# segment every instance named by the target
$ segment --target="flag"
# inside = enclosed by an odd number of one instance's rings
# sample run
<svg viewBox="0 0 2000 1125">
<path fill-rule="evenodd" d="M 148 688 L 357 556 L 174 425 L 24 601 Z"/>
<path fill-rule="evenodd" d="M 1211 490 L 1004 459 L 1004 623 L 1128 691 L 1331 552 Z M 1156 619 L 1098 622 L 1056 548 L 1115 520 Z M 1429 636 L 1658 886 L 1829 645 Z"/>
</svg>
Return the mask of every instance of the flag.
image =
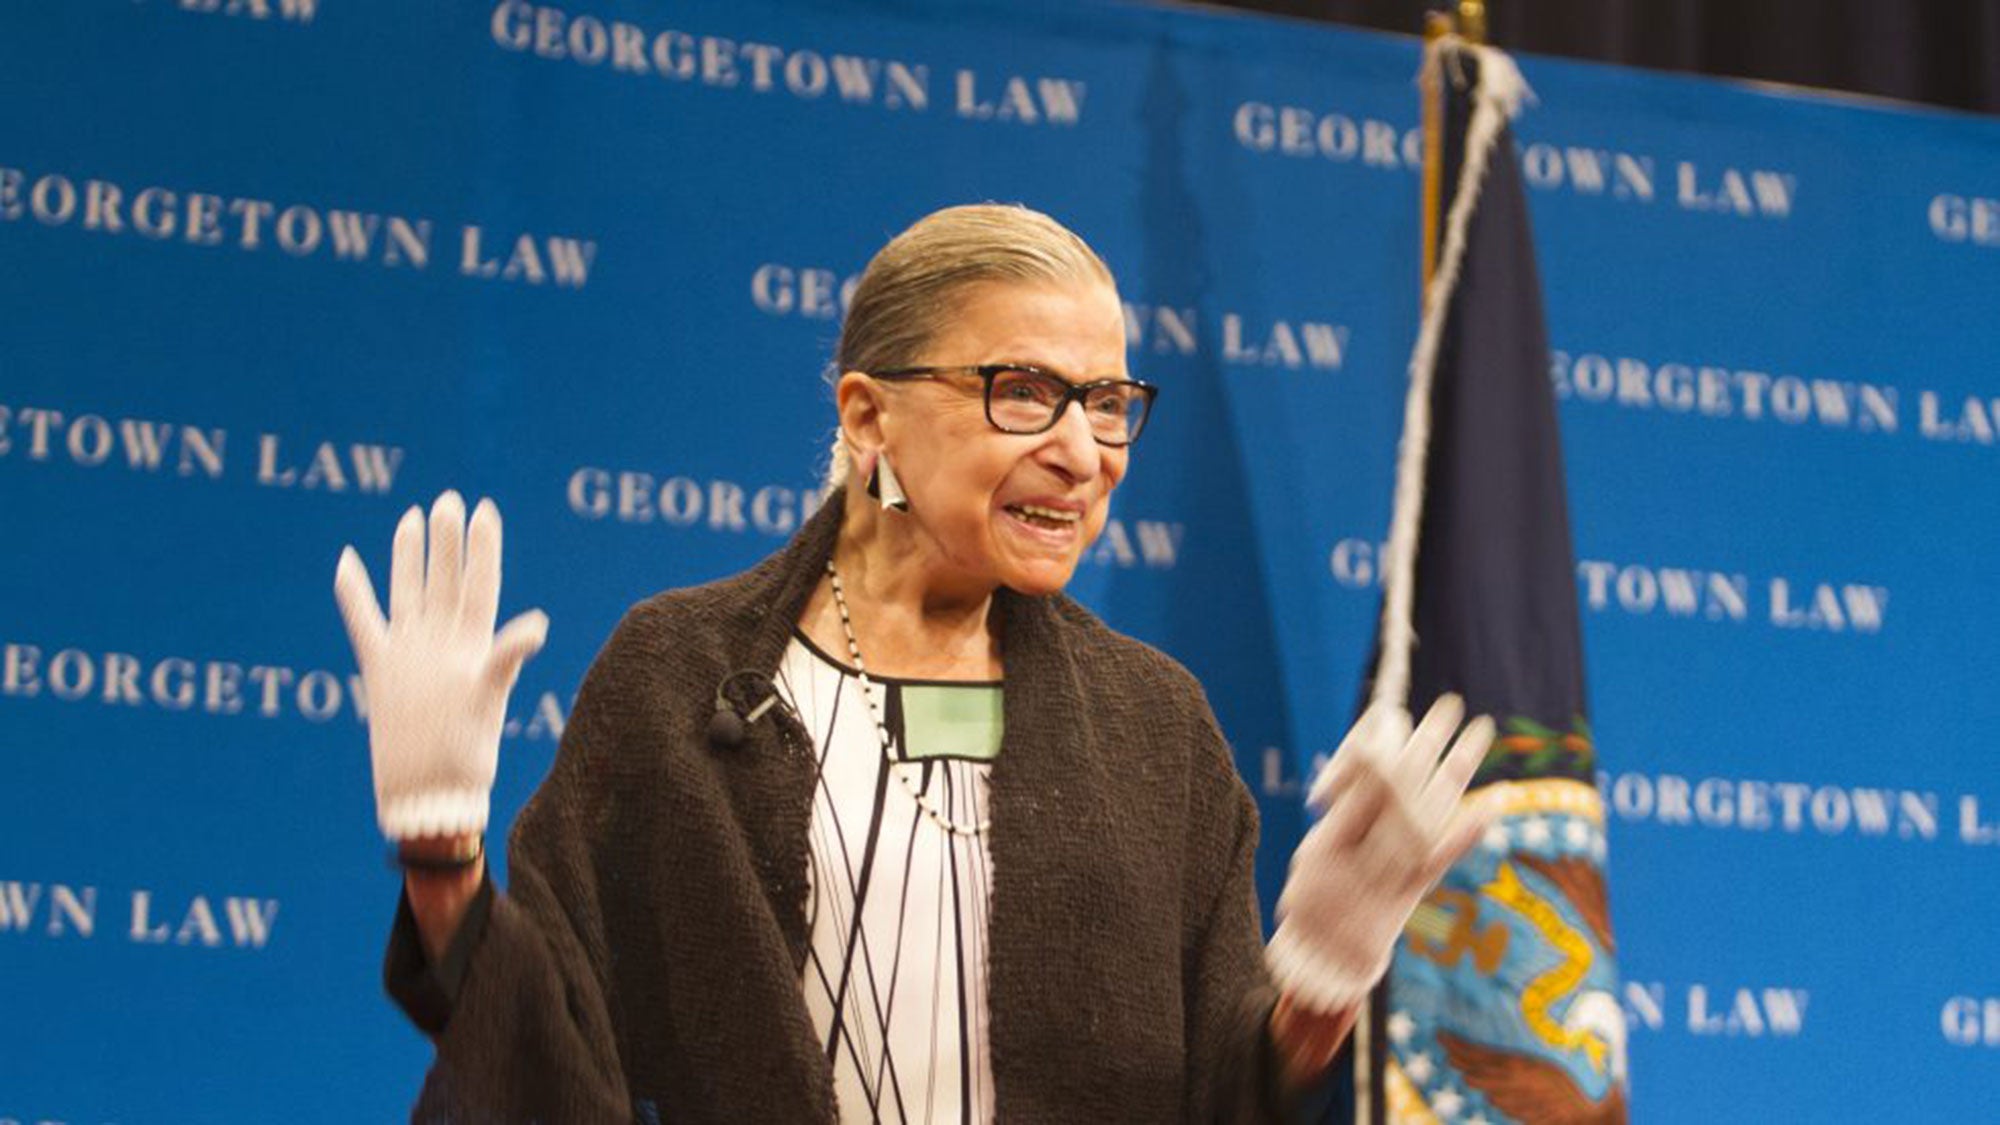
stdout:
<svg viewBox="0 0 2000 1125">
<path fill-rule="evenodd" d="M 1419 905 L 1357 1030 L 1352 1053 L 1357 1123 L 1620 1123 L 1626 1119 L 1625 1034 L 1605 888 L 1605 820 L 1585 706 L 1580 627 L 1556 411 L 1547 373 L 1549 352 L 1522 179 L 1509 124 L 1527 91 L 1510 58 L 1447 36 L 1432 43 L 1426 58 L 1427 84 L 1442 101 L 1441 119 L 1426 144 L 1439 238 L 1410 376 L 1371 698 L 1403 699 L 1415 715 L 1448 690 L 1463 694 L 1470 712 L 1493 715 L 1501 733 L 1473 785 L 1509 781 L 1511 796 L 1500 821 Z"/>
</svg>

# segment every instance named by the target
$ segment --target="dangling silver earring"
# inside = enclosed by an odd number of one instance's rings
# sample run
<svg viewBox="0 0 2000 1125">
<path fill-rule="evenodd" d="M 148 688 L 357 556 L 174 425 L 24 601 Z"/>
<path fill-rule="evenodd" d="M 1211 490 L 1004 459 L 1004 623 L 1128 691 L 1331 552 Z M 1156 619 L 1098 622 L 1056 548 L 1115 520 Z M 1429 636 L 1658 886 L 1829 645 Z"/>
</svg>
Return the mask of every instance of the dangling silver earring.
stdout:
<svg viewBox="0 0 2000 1125">
<path fill-rule="evenodd" d="M 909 509 L 908 499 L 884 451 L 876 455 L 874 468 L 870 475 L 867 488 L 868 494 L 878 499 L 882 509 L 908 513 Z"/>
</svg>

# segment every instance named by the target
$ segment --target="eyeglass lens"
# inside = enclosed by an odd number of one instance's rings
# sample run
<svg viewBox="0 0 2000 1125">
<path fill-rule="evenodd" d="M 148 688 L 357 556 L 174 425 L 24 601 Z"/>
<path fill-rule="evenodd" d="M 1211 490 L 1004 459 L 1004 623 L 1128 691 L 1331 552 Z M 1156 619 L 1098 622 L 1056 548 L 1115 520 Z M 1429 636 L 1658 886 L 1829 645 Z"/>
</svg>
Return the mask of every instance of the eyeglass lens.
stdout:
<svg viewBox="0 0 2000 1125">
<path fill-rule="evenodd" d="M 1009 368 L 994 373 L 988 401 L 992 421 L 1001 428 L 1017 432 L 1036 432 L 1051 427 L 1056 410 L 1071 398 L 1072 385 L 1049 373 Z M 1094 434 L 1103 440 L 1122 444 L 1132 441 L 1144 424 L 1148 398 L 1135 386 L 1113 383 L 1090 388 L 1082 397 L 1082 408 Z"/>
</svg>

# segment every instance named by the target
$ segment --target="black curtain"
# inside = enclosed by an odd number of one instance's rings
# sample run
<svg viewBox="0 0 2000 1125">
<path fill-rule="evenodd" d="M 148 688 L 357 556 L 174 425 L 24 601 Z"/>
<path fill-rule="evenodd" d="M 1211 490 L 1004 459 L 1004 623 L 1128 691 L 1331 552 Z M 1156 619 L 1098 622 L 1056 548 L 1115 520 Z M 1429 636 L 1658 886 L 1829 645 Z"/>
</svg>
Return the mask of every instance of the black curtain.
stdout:
<svg viewBox="0 0 2000 1125">
<path fill-rule="evenodd" d="M 2000 113 L 2000 0 L 1487 0 L 1490 43 L 1503 48 L 1642 67 L 1789 83 L 1988 113 Z M 1413 34 L 1421 32 L 1427 0 L 1223 0 L 1226 6 Z"/>
</svg>

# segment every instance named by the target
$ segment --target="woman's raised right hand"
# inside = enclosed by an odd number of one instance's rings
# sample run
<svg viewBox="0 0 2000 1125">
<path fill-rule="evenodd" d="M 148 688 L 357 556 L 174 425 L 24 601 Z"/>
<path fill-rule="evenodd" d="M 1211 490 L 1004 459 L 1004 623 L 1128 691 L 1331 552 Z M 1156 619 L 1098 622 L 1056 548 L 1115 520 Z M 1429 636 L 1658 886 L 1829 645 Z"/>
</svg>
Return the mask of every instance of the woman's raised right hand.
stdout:
<svg viewBox="0 0 2000 1125">
<path fill-rule="evenodd" d="M 389 616 L 385 621 L 366 569 L 351 546 L 342 551 L 334 589 L 365 687 L 378 823 L 386 836 L 398 842 L 482 833 L 486 826 L 508 696 L 523 663 L 543 645 L 549 621 L 539 609 L 522 613 L 495 634 L 500 579 L 501 519 L 491 500 L 481 500 L 467 524 L 462 498 L 448 490 L 432 504 L 427 559 L 424 513 L 413 506 L 397 524 L 392 551 Z"/>
</svg>

